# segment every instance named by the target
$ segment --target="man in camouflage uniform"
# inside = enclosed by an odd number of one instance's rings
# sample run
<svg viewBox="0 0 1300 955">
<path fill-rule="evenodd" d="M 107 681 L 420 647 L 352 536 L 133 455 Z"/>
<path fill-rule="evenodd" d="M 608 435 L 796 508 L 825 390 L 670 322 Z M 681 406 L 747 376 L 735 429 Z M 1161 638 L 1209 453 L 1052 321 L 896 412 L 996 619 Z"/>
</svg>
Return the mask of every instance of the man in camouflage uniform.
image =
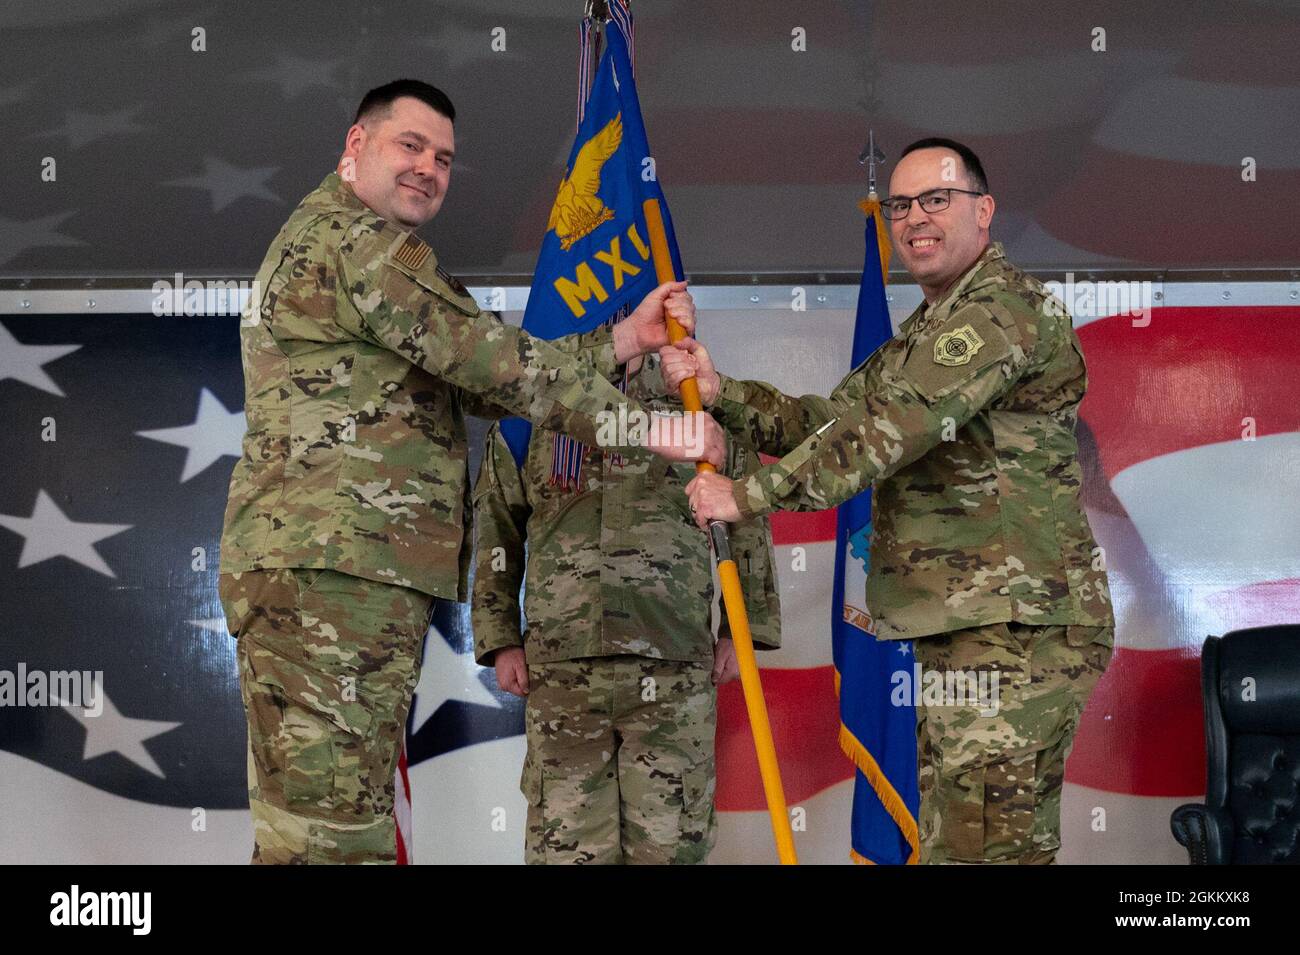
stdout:
<svg viewBox="0 0 1300 955">
<path fill-rule="evenodd" d="M 915 639 L 916 658 L 926 672 L 996 671 L 1000 706 L 917 704 L 921 800 L 921 861 L 1049 863 L 1059 847 L 1059 803 L 1065 763 L 1081 710 L 1111 655 L 1113 619 L 1103 562 L 1081 507 L 1075 424 L 1087 382 L 1083 356 L 1068 313 L 1036 280 L 1012 266 L 987 234 L 995 206 L 978 160 L 968 148 L 948 140 L 924 140 L 908 148 L 891 177 L 891 197 L 883 203 L 896 251 L 923 290 L 925 301 L 897 333 L 827 397 L 788 397 L 766 384 L 720 378 L 697 343 L 662 351 L 668 384 L 698 373 L 706 402 L 727 429 L 745 433 L 760 451 L 785 457 L 740 481 L 702 474 L 687 488 L 699 519 L 743 520 L 778 509 L 811 510 L 833 507 L 872 486 L 873 522 L 866 598 L 878 639 Z"/>
<path fill-rule="evenodd" d="M 737 675 L 725 613 L 716 645 L 712 635 L 713 575 L 708 541 L 692 524 L 683 490 L 694 470 L 643 454 L 609 455 L 588 446 L 575 488 L 552 481 L 554 434 L 534 430 L 521 470 L 496 425 L 488 435 L 474 500 L 477 541 L 472 609 L 476 659 L 495 668 L 500 688 L 526 698 L 527 755 L 520 784 L 528 802 L 524 855 L 528 863 L 703 863 L 715 841 L 714 784 L 715 686 Z M 780 614 L 767 521 L 757 520 L 737 527 L 732 540 L 756 648 L 779 646 Z M 655 357 L 638 369 L 630 362 L 628 392 L 652 407 L 669 407 Z M 757 455 L 733 441 L 726 473 L 739 476 L 758 467 Z M 526 634 L 521 633 L 519 593 L 526 576 Z"/>
<path fill-rule="evenodd" d="M 249 779 L 257 862 L 394 862 L 393 774 L 434 597 L 465 600 L 470 510 L 464 414 L 518 415 L 594 443 L 603 415 L 642 407 L 609 383 L 626 359 L 667 342 L 664 310 L 693 327 L 694 308 L 682 285 L 662 285 L 617 327 L 549 343 L 537 340 L 481 310 L 412 230 L 432 218 L 446 193 L 454 147 L 454 109 L 443 93 L 426 84 L 404 79 L 370 92 L 362 103 L 338 168 L 290 214 L 257 274 L 251 315 L 240 322 L 248 430 L 232 477 L 221 545 L 220 596 L 237 652 L 250 738 Z M 698 451 L 721 464 L 724 443 L 712 420 L 699 415 Z M 689 455 L 686 447 L 657 449 L 680 460 Z"/>
</svg>

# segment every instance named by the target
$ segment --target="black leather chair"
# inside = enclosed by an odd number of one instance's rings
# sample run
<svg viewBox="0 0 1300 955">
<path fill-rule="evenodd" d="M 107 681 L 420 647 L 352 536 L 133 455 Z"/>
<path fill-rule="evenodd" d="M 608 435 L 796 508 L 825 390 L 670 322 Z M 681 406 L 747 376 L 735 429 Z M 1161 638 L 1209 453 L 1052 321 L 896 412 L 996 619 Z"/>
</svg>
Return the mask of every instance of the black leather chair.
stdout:
<svg viewBox="0 0 1300 955">
<path fill-rule="evenodd" d="M 1300 625 L 1257 627 L 1208 638 L 1204 643 L 1201 664 L 1207 756 L 1207 791 L 1205 803 L 1180 805 L 1171 815 L 1171 827 L 1176 840 L 1188 850 L 1191 864 L 1300 864 Z"/>
</svg>

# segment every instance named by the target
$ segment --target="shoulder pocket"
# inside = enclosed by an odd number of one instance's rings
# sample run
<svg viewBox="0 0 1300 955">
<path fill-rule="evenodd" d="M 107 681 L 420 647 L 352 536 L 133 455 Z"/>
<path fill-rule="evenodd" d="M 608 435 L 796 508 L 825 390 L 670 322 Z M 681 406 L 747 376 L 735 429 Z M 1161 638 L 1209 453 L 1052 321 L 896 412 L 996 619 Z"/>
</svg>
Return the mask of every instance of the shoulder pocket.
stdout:
<svg viewBox="0 0 1300 955">
<path fill-rule="evenodd" d="M 439 298 L 458 311 L 470 317 L 478 316 L 480 310 L 475 300 L 469 295 L 467 290 L 463 293 L 452 286 L 452 280 L 463 289 L 463 285 L 439 269 L 431 252 L 427 253 L 427 258 L 416 267 L 412 262 L 419 261 L 418 256 L 414 259 L 404 258 L 390 250 L 384 260 L 384 264 L 402 274 Z"/>
<path fill-rule="evenodd" d="M 948 320 L 918 336 L 912 344 L 902 368 L 902 375 L 926 401 L 938 400 L 960 389 L 989 367 L 1013 358 L 1013 345 L 1006 332 L 985 310 L 978 308 L 964 308 L 953 314 Z"/>
</svg>

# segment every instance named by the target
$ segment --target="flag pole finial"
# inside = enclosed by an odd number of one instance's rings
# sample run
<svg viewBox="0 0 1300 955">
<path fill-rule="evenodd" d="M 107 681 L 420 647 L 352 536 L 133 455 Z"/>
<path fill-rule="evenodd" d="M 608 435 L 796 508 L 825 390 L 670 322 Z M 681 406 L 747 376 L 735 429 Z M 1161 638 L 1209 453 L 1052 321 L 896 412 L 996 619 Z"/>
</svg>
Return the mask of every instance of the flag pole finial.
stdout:
<svg viewBox="0 0 1300 955">
<path fill-rule="evenodd" d="M 886 158 L 884 153 L 876 146 L 874 138 L 874 130 L 869 130 L 869 141 L 858 157 L 859 164 L 866 165 L 868 170 L 869 199 L 878 199 L 876 184 L 876 166 L 884 164 Z"/>
</svg>

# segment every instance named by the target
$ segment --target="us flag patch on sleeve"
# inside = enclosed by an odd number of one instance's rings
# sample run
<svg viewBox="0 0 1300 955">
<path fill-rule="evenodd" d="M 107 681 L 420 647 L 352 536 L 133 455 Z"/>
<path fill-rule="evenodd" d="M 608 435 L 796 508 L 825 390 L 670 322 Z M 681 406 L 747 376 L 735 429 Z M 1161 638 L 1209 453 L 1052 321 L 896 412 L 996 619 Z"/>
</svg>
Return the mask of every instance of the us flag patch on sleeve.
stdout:
<svg viewBox="0 0 1300 955">
<path fill-rule="evenodd" d="M 393 260 L 413 270 L 418 270 L 425 262 L 431 251 L 431 247 L 421 239 L 413 233 L 409 233 L 404 240 L 400 242 L 392 253 Z"/>
</svg>

